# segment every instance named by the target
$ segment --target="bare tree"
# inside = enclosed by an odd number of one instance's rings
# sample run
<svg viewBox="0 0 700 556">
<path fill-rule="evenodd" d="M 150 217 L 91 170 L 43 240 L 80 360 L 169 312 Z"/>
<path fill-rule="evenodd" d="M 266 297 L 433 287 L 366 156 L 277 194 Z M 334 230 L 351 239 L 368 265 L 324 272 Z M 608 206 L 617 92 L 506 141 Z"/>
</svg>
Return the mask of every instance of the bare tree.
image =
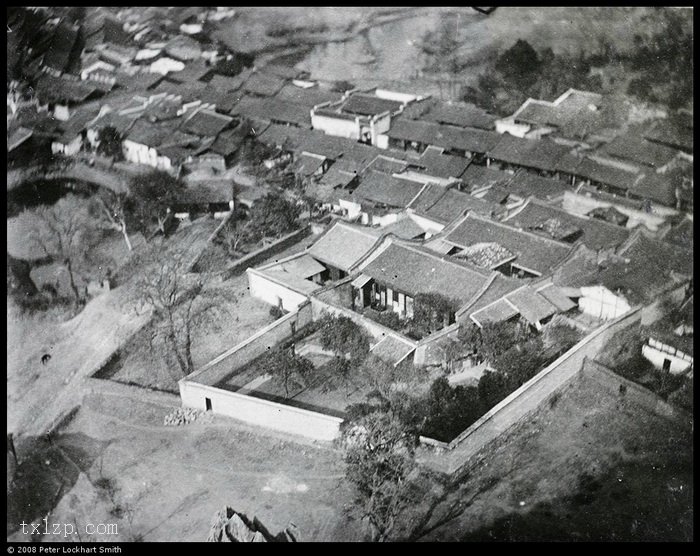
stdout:
<svg viewBox="0 0 700 556">
<path fill-rule="evenodd" d="M 51 207 L 43 206 L 35 211 L 40 225 L 30 233 L 30 240 L 41 249 L 44 255 L 64 265 L 69 275 L 70 288 L 73 293 L 76 306 L 83 298 L 76 282 L 76 278 L 80 273 L 79 268 L 84 259 L 85 253 L 93 236 L 93 227 L 86 209 L 77 197 L 70 195 L 61 199 Z"/>
<path fill-rule="evenodd" d="M 90 205 L 90 212 L 100 225 L 119 232 L 123 235 L 125 242 L 129 251 L 132 251 L 132 245 L 127 231 L 126 214 L 125 208 L 126 202 L 126 196 L 122 194 L 109 191 L 110 192 L 103 192 L 94 196 Z"/>
<path fill-rule="evenodd" d="M 145 273 L 137 282 L 136 288 L 140 309 L 149 308 L 153 310 L 154 316 L 151 331 L 150 344 L 153 349 L 162 348 L 161 353 L 168 363 L 176 362 L 180 378 L 186 376 L 195 370 L 192 356 L 193 332 L 213 325 L 216 319 L 223 312 L 222 302 L 233 299 L 225 289 L 215 287 L 212 281 L 213 275 L 206 273 L 195 273 L 187 272 L 187 262 L 182 255 L 154 249 L 153 254 L 154 265 L 151 271 Z"/>
</svg>

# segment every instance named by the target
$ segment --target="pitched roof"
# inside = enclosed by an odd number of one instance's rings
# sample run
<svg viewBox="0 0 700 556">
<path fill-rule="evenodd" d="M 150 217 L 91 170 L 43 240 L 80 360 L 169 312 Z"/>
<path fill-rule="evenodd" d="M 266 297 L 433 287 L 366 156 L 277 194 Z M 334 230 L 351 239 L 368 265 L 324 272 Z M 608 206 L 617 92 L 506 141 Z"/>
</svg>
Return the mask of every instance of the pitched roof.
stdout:
<svg viewBox="0 0 700 556">
<path fill-rule="evenodd" d="M 400 109 L 404 104 L 400 102 L 386 99 L 371 95 L 359 94 L 353 94 L 341 105 L 340 110 L 344 112 L 368 116 L 374 116 L 388 111 L 392 114 Z"/>
<path fill-rule="evenodd" d="M 181 127 L 183 131 L 203 137 L 215 137 L 230 125 L 234 118 L 226 116 L 207 110 L 199 110 L 183 123 Z"/>
<path fill-rule="evenodd" d="M 74 27 L 66 21 L 61 20 L 56 27 L 52 35 L 50 44 L 43 59 L 43 64 L 60 72 L 70 72 L 79 62 L 80 50 L 78 42 L 80 31 L 80 27 Z"/>
<path fill-rule="evenodd" d="M 565 183 L 559 180 L 542 177 L 524 170 L 518 170 L 506 187 L 507 190 L 523 197 L 534 196 L 542 200 L 551 201 L 560 198 L 569 188 Z"/>
<path fill-rule="evenodd" d="M 21 126 L 16 129 L 8 136 L 7 141 L 7 152 L 11 151 L 18 147 L 32 136 L 33 132 L 32 130 Z"/>
<path fill-rule="evenodd" d="M 369 253 L 379 240 L 382 232 L 375 229 L 351 225 L 343 222 L 337 221 L 306 251 L 317 260 L 347 272 Z"/>
<path fill-rule="evenodd" d="M 503 171 L 497 169 L 484 166 L 470 165 L 462 175 L 461 180 L 469 187 L 469 191 L 473 191 L 496 185 L 504 185 L 509 183 L 514 178 L 514 174 Z"/>
<path fill-rule="evenodd" d="M 275 97 L 261 98 L 246 97 L 239 102 L 230 112 L 245 116 L 269 121 L 275 123 L 294 124 L 302 127 L 311 128 L 311 120 L 310 111 L 307 107 L 294 103 L 281 100 Z"/>
<path fill-rule="evenodd" d="M 397 178 L 374 171 L 370 171 L 363 175 L 359 186 L 351 193 L 351 197 L 354 201 L 359 203 L 368 202 L 374 204 L 386 205 L 390 207 L 402 208 L 407 207 L 412 200 L 417 196 L 423 187 L 422 184 L 408 180 Z"/>
<path fill-rule="evenodd" d="M 667 206 L 675 208 L 676 202 L 676 187 L 682 185 L 676 182 L 669 176 L 664 174 L 648 173 L 640 178 L 629 191 L 632 194 L 658 203 Z"/>
<path fill-rule="evenodd" d="M 425 173 L 437 177 L 445 179 L 454 178 L 459 178 L 470 164 L 472 160 L 461 157 L 446 155 L 432 148 L 427 148 L 417 161 L 408 161 L 408 164 L 418 166 L 424 169 Z"/>
<path fill-rule="evenodd" d="M 561 289 L 553 284 L 550 284 L 545 287 L 537 290 L 538 293 L 561 312 L 565 312 L 577 307 L 577 304 L 573 302 L 570 298 L 565 295 Z"/>
<path fill-rule="evenodd" d="M 576 170 L 576 174 L 589 180 L 622 189 L 630 189 L 641 174 L 630 172 L 606 165 L 600 163 L 589 158 L 584 158 Z"/>
<path fill-rule="evenodd" d="M 224 156 L 228 156 L 236 152 L 240 147 L 248 134 L 248 130 L 239 125 L 236 128 L 219 133 L 211 147 L 211 151 Z"/>
<path fill-rule="evenodd" d="M 249 77 L 243 86 L 244 90 L 249 93 L 264 96 L 273 96 L 277 94 L 285 83 L 285 80 L 278 77 L 262 73 L 256 72 Z"/>
<path fill-rule="evenodd" d="M 669 243 L 691 250 L 693 249 L 693 220 L 685 216 L 681 222 L 671 227 L 667 233 L 663 236 L 663 240 Z"/>
<path fill-rule="evenodd" d="M 570 151 L 569 147 L 562 146 L 547 139 L 523 139 L 507 134 L 503 134 L 498 144 L 486 153 L 489 158 L 520 166 L 533 168 L 548 171 L 555 171 L 558 160 Z"/>
<path fill-rule="evenodd" d="M 448 149 L 462 150 L 471 152 L 484 153 L 491 149 L 502 137 L 497 133 L 474 128 L 463 128 L 439 124 L 432 122 L 402 118 L 398 118 L 393 121 L 389 130 L 386 134 L 391 138 L 427 144 Z"/>
<path fill-rule="evenodd" d="M 526 286 L 510 294 L 505 298 L 515 306 L 519 313 L 529 322 L 533 324 L 557 313 L 557 308 L 544 297 L 530 287 Z"/>
<path fill-rule="evenodd" d="M 490 216 L 499 210 L 498 206 L 454 189 L 446 189 L 440 185 L 430 184 L 415 199 L 410 206 L 417 214 L 425 216 L 441 224 L 448 224 L 461 216 L 467 211 L 474 211 L 482 215 Z"/>
<path fill-rule="evenodd" d="M 407 162 L 404 160 L 395 159 L 387 157 L 388 156 L 379 155 L 370 163 L 366 170 L 373 170 L 384 173 L 389 174 L 399 173 L 405 170 L 407 166 Z"/>
<path fill-rule="evenodd" d="M 267 74 L 285 79 L 296 79 L 302 72 L 294 68 L 294 67 L 277 64 L 267 64 L 258 70 Z"/>
<path fill-rule="evenodd" d="M 666 165 L 677 155 L 677 150 L 663 145 L 646 140 L 639 136 L 631 134 L 626 134 L 616 138 L 601 148 L 601 152 L 622 159 L 631 161 L 641 165 L 650 166 L 657 169 Z"/>
<path fill-rule="evenodd" d="M 36 85 L 36 91 L 37 95 L 42 102 L 66 102 L 79 103 L 84 102 L 99 89 L 91 82 L 85 81 L 79 81 L 48 75 L 43 75 L 38 81 Z"/>
<path fill-rule="evenodd" d="M 565 259 L 570 250 L 570 246 L 559 242 L 519 230 L 513 227 L 484 218 L 471 213 L 446 236 L 445 240 L 459 247 L 465 248 L 478 243 L 497 243 L 517 256 L 514 264 L 543 275 L 548 273 L 559 263 Z"/>
<path fill-rule="evenodd" d="M 655 121 L 644 134 L 645 139 L 692 153 L 693 151 L 693 133 L 692 124 L 690 128 L 673 119 Z"/>
<path fill-rule="evenodd" d="M 442 124 L 454 125 L 460 127 L 469 127 L 490 130 L 494 129 L 497 117 L 478 107 L 472 104 L 455 102 L 438 102 L 421 117 L 422 120 L 431 121 Z"/>
<path fill-rule="evenodd" d="M 302 253 L 274 264 L 262 267 L 258 271 L 296 290 L 308 294 L 318 289 L 322 286 L 307 279 L 326 270 L 327 269 L 307 253 Z"/>
<path fill-rule="evenodd" d="M 401 340 L 397 337 L 392 335 L 387 335 L 371 348 L 371 353 L 375 356 L 389 364 L 395 365 L 404 359 L 416 348 L 407 342 Z"/>
<path fill-rule="evenodd" d="M 278 99 L 302 105 L 310 109 L 315 106 L 327 102 L 337 102 L 342 98 L 342 94 L 340 93 L 321 88 L 317 86 L 308 88 L 304 88 L 298 87 L 292 84 L 285 84 L 276 96 Z"/>
<path fill-rule="evenodd" d="M 507 224 L 558 240 L 562 229 L 580 230 L 582 244 L 596 251 L 616 247 L 622 244 L 630 236 L 630 230 L 626 228 L 605 222 L 599 219 L 586 218 L 573 215 L 563 210 L 534 199 L 530 199 L 519 212 L 505 220 Z M 555 229 L 546 225 L 554 222 L 559 226 Z"/>
<path fill-rule="evenodd" d="M 393 234 L 400 238 L 409 240 L 417 238 L 425 234 L 425 230 L 412 219 L 407 217 L 399 219 L 395 222 L 381 228 L 385 234 Z"/>
<path fill-rule="evenodd" d="M 472 267 L 439 257 L 434 254 L 413 246 L 406 246 L 392 239 L 390 244 L 365 266 L 361 268 L 362 273 L 407 294 L 414 296 L 420 293 L 439 293 L 462 304 L 469 302 L 488 282 L 490 274 Z"/>
</svg>

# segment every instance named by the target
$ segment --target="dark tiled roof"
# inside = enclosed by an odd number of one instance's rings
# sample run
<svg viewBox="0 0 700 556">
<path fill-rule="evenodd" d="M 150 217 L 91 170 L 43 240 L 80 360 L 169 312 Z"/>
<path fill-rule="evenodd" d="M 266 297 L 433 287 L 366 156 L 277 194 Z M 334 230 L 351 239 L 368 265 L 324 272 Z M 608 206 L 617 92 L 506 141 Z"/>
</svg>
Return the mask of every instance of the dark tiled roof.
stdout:
<svg viewBox="0 0 700 556">
<path fill-rule="evenodd" d="M 445 239 L 449 242 L 463 248 L 479 243 L 497 243 L 516 255 L 515 264 L 522 267 L 544 275 L 551 271 L 569 254 L 571 247 L 562 243 L 522 231 L 502 223 L 498 223 L 475 215 L 470 213 Z"/>
<path fill-rule="evenodd" d="M 359 186 L 351 195 L 354 201 L 360 203 L 368 202 L 374 204 L 386 205 L 390 207 L 403 208 L 408 206 L 411 201 L 422 189 L 424 185 L 412 181 L 393 177 L 379 172 L 371 171 L 363 175 Z"/>
<path fill-rule="evenodd" d="M 603 153 L 622 159 L 631 161 L 641 165 L 650 166 L 657 169 L 664 166 L 676 156 L 677 150 L 644 139 L 638 136 L 628 134 L 616 138 L 601 149 Z"/>
<path fill-rule="evenodd" d="M 384 99 L 372 95 L 352 94 L 348 99 L 341 107 L 342 112 L 370 116 L 374 116 L 388 111 L 392 114 L 400 109 L 403 104 L 401 102 Z"/>
<path fill-rule="evenodd" d="M 277 77 L 262 73 L 256 72 L 249 77 L 243 86 L 244 90 L 250 93 L 262 96 L 273 96 L 277 94 L 283 86 L 286 80 Z"/>
<path fill-rule="evenodd" d="M 183 131 L 203 137 L 215 137 L 230 125 L 233 119 L 230 117 L 206 110 L 200 110 L 184 122 L 181 127 Z"/>
<path fill-rule="evenodd" d="M 644 135 L 645 138 L 651 141 L 693 153 L 693 140 L 692 117 L 691 119 L 691 127 L 688 127 L 676 121 L 670 119 L 657 121 L 653 123 Z"/>
<path fill-rule="evenodd" d="M 304 88 L 298 87 L 292 84 L 287 84 L 277 93 L 276 97 L 283 101 L 292 102 L 311 108 L 317 105 L 327 102 L 336 102 L 343 98 L 341 94 L 315 86 L 310 88 Z"/>
<path fill-rule="evenodd" d="M 242 101 L 234 107 L 233 111 L 243 116 L 267 120 L 276 123 L 288 123 L 297 125 L 302 127 L 311 128 L 311 120 L 310 111 L 307 107 L 294 103 L 284 101 L 273 97 L 268 98 L 249 98 Z"/>
<path fill-rule="evenodd" d="M 671 177 L 663 174 L 652 173 L 648 173 L 635 183 L 633 188 L 629 190 L 630 194 L 639 197 L 650 200 L 663 205 L 671 207 L 675 207 L 676 203 L 676 185 L 681 185 L 675 183 Z"/>
<path fill-rule="evenodd" d="M 79 28 L 76 28 L 64 21 L 60 21 L 53 32 L 51 42 L 43 60 L 44 65 L 62 72 L 70 72 L 76 62 L 79 63 L 80 49 L 78 48 Z"/>
<path fill-rule="evenodd" d="M 550 235 L 542 228 L 547 222 L 558 221 L 563 228 L 580 230 L 582 243 L 595 251 L 620 246 L 629 236 L 630 230 L 613 224 L 609 224 L 601 220 L 575 216 L 563 210 L 541 202 L 532 198 L 516 215 L 507 219 L 506 223 L 519 228 L 543 235 Z M 556 235 L 556 230 L 551 231 Z"/>
<path fill-rule="evenodd" d="M 459 178 L 470 164 L 471 160 L 461 157 L 445 155 L 433 149 L 428 148 L 417 161 L 409 162 L 409 164 L 413 164 L 425 168 L 425 173 L 437 177 L 445 179 L 454 178 Z"/>
<path fill-rule="evenodd" d="M 470 165 L 461 177 L 462 181 L 467 185 L 470 191 L 481 189 L 498 185 L 506 185 L 514 178 L 514 174 L 502 171 L 484 166 Z"/>
<path fill-rule="evenodd" d="M 294 67 L 275 64 L 267 64 L 258 71 L 277 77 L 285 79 L 295 79 L 300 76 L 302 72 L 293 68 Z"/>
<path fill-rule="evenodd" d="M 442 258 L 415 247 L 404 245 L 394 242 L 362 269 L 363 273 L 398 290 L 413 296 L 422 293 L 438 293 L 465 305 L 486 286 L 490 277 L 489 273 Z"/>
<path fill-rule="evenodd" d="M 629 172 L 610 166 L 599 163 L 589 158 L 585 158 L 576 169 L 576 175 L 577 175 L 589 180 L 622 189 L 628 189 L 632 188 L 635 182 L 639 178 L 639 174 Z"/>
<path fill-rule="evenodd" d="M 506 187 L 506 189 L 522 197 L 534 196 L 545 201 L 551 201 L 559 198 L 563 196 L 565 191 L 569 189 L 565 183 L 559 180 L 547 178 L 523 170 L 516 173 Z"/>
<path fill-rule="evenodd" d="M 373 170 L 384 173 L 389 174 L 399 173 L 405 170 L 407 166 L 407 162 L 403 160 L 398 160 L 379 155 L 375 158 L 367 168 L 367 170 Z"/>
<path fill-rule="evenodd" d="M 505 133 L 496 146 L 487 152 L 487 157 L 511 164 L 548 171 L 556 171 L 556 165 L 559 160 L 570 151 L 569 147 L 562 146 L 547 139 L 522 139 Z"/>
<path fill-rule="evenodd" d="M 508 295 L 506 299 L 512 303 L 517 309 L 520 314 L 529 322 L 533 324 L 557 313 L 557 308 L 544 297 L 531 288 L 527 286 Z"/>
<path fill-rule="evenodd" d="M 440 185 L 429 184 L 414 201 L 410 206 L 417 214 L 422 215 L 443 224 L 448 224 L 461 216 L 467 211 L 473 211 L 479 214 L 490 216 L 497 212 L 500 207 L 467 194 L 453 189 L 446 189 Z"/>
<path fill-rule="evenodd" d="M 495 121 L 497 117 L 471 104 L 461 103 L 439 102 L 434 105 L 421 119 L 442 124 L 454 125 L 460 127 L 469 127 L 487 130 L 493 130 L 495 126 Z"/>
<path fill-rule="evenodd" d="M 501 136 L 497 133 L 473 128 L 461 128 L 452 126 L 442 125 L 432 122 L 400 118 L 393 122 L 387 135 L 391 138 L 417 142 L 447 149 L 461 150 L 479 153 L 485 153 L 499 141 Z"/>
<path fill-rule="evenodd" d="M 96 86 L 90 82 L 84 81 L 77 81 L 48 75 L 44 75 L 37 83 L 36 90 L 38 98 L 44 102 L 65 102 L 80 103 L 86 100 L 98 90 Z"/>
<path fill-rule="evenodd" d="M 248 133 L 248 129 L 243 129 L 242 126 L 238 126 L 237 128 L 225 131 L 219 134 L 211 147 L 212 151 L 223 156 L 228 156 L 236 152 L 243 142 Z"/>
</svg>

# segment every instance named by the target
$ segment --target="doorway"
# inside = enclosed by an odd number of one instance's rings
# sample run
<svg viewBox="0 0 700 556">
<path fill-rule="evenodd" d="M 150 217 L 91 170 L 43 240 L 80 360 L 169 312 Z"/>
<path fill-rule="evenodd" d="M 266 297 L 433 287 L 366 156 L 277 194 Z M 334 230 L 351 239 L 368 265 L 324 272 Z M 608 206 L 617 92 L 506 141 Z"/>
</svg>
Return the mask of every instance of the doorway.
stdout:
<svg viewBox="0 0 700 556">
<path fill-rule="evenodd" d="M 205 398 L 205 403 L 206 411 L 212 411 L 212 403 L 210 398 Z"/>
</svg>

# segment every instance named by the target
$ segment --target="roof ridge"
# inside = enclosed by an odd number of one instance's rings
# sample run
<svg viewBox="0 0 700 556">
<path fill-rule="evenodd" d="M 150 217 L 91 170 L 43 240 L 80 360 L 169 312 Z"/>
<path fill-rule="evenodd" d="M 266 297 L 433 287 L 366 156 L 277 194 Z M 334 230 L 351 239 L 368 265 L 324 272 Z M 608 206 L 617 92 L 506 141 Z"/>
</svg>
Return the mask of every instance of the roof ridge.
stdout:
<svg viewBox="0 0 700 556">
<path fill-rule="evenodd" d="M 472 265 L 469 265 L 439 256 L 433 252 L 430 251 L 426 248 L 418 249 L 419 245 L 413 245 L 406 243 L 398 237 L 398 241 L 394 240 L 393 243 L 419 254 L 423 254 L 427 256 L 452 265 L 468 271 L 472 271 L 485 277 L 490 275 L 491 273 Z"/>
</svg>

